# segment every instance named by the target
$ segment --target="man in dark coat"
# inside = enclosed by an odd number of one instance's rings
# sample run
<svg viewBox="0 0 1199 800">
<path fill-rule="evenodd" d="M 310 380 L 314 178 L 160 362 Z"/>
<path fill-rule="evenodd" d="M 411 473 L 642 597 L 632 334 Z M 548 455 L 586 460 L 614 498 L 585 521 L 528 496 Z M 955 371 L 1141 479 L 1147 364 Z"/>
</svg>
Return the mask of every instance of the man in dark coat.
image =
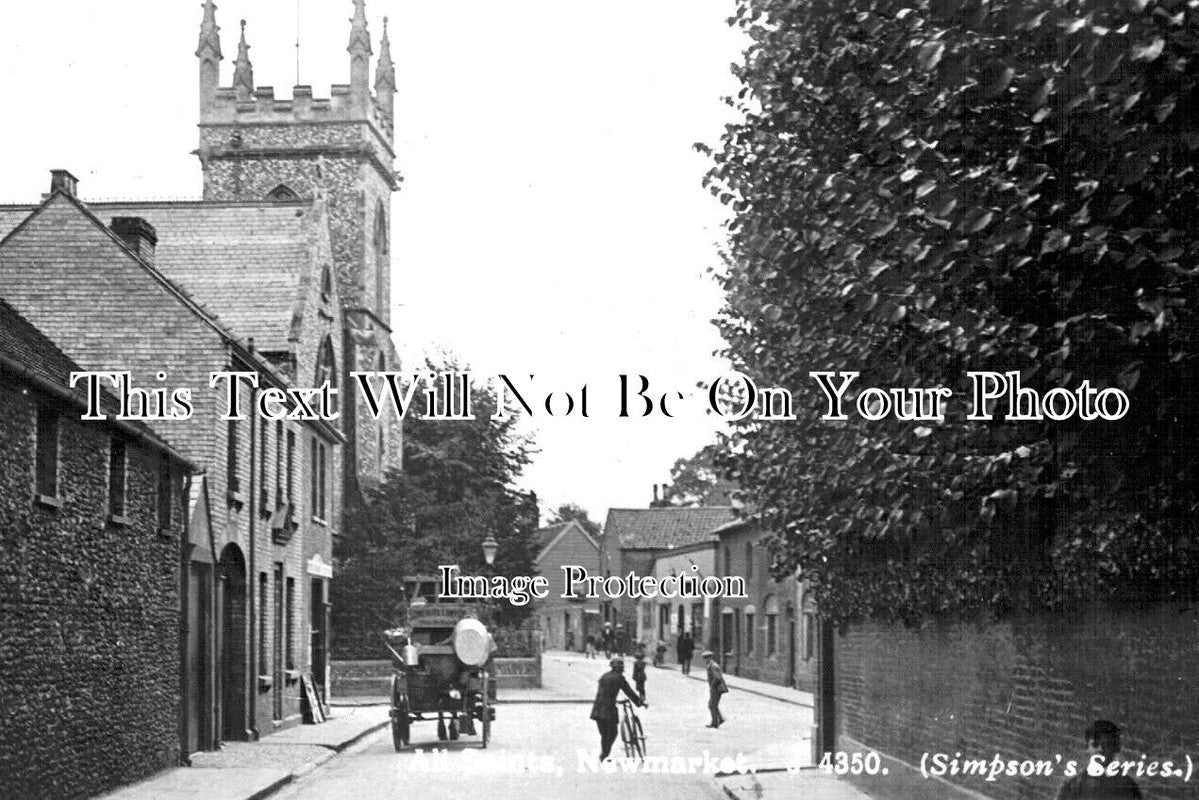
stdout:
<svg viewBox="0 0 1199 800">
<path fill-rule="evenodd" d="M 720 698 L 728 689 L 722 671 L 716 662 L 712 651 L 705 651 L 702 655 L 706 662 L 707 668 L 707 678 L 709 686 L 709 702 L 708 706 L 711 716 L 711 721 L 707 727 L 718 728 L 725 720 L 719 709 Z"/>
<path fill-rule="evenodd" d="M 1100 767 L 1105 767 L 1121 750 L 1121 730 L 1116 724 L 1108 720 L 1095 720 L 1083 733 L 1087 744 L 1089 759 L 1086 766 L 1082 766 L 1080 774 L 1068 779 L 1059 791 L 1058 800 L 1139 800 L 1143 796 L 1136 782 L 1125 774 L 1112 775 L 1088 775 L 1087 768 L 1092 760 Z"/>
<path fill-rule="evenodd" d="M 613 744 L 617 736 L 618 716 L 616 705 L 618 695 L 622 691 L 638 706 L 643 706 L 643 699 L 637 695 L 623 675 L 624 663 L 621 658 L 615 658 L 610 661 L 610 671 L 601 676 L 598 683 L 596 696 L 591 712 L 590 718 L 595 720 L 601 737 L 601 761 L 608 759 Z"/>
<path fill-rule="evenodd" d="M 676 645 L 678 661 L 680 665 L 681 673 L 685 675 L 689 675 L 691 662 L 694 650 L 694 640 L 690 631 L 684 631 L 679 637 Z"/>
</svg>

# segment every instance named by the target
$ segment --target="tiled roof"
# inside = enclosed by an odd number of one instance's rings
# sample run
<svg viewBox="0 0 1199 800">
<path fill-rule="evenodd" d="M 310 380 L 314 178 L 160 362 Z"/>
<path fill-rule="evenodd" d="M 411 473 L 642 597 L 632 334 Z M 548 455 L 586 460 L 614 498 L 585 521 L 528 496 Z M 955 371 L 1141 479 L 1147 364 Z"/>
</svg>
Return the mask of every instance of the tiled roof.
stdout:
<svg viewBox="0 0 1199 800">
<path fill-rule="evenodd" d="M 713 538 L 713 531 L 735 519 L 732 507 L 726 506 L 705 507 L 670 507 L 639 509 L 609 509 L 603 535 L 615 537 L 620 547 L 627 549 L 669 549 L 691 545 Z"/>
<path fill-rule="evenodd" d="M 106 224 L 115 216 L 144 217 L 157 231 L 156 266 L 162 273 L 188 290 L 198 301 L 213 309 L 241 337 L 253 337 L 256 349 L 266 352 L 287 352 L 300 295 L 301 279 L 309 274 L 315 209 L 313 203 L 225 203 L 200 201 L 159 203 L 116 202 L 88 203 L 88 208 Z"/>
<path fill-rule="evenodd" d="M 561 522 L 542 528 L 537 531 L 539 539 L 539 547 L 544 548 L 570 523 L 566 522 Z"/>
<path fill-rule="evenodd" d="M 69 373 L 82 371 L 82 367 L 59 349 L 55 344 L 0 297 L 0 355 L 27 370 L 31 375 L 55 386 L 75 396 L 81 405 L 87 402 L 85 385 L 81 380 L 74 389 L 70 388 Z M 107 388 L 101 387 L 101 407 L 108 414 L 115 415 L 120 413 L 120 402 Z M 131 426 L 148 433 L 149 429 L 142 423 L 134 421 Z"/>
</svg>

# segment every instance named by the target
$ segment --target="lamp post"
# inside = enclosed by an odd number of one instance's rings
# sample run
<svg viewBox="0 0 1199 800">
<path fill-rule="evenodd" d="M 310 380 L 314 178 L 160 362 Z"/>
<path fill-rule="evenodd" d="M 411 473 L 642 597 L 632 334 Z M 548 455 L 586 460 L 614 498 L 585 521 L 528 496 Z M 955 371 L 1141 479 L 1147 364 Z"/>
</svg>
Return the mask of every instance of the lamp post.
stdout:
<svg viewBox="0 0 1199 800">
<path fill-rule="evenodd" d="M 493 565 L 498 549 L 498 543 L 493 535 L 489 534 L 482 542 L 482 548 L 485 561 L 487 565 Z"/>
</svg>

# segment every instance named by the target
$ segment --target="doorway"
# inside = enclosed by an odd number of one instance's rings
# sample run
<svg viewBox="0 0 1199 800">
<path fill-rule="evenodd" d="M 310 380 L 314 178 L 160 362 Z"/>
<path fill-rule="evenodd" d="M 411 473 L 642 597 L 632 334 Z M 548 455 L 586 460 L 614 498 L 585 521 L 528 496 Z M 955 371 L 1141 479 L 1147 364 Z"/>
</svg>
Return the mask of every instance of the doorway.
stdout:
<svg viewBox="0 0 1199 800">
<path fill-rule="evenodd" d="M 210 694 L 208 641 L 209 635 L 211 564 L 189 562 L 188 586 L 186 664 L 186 748 L 188 754 L 211 748 L 211 718 L 208 711 Z"/>
<path fill-rule="evenodd" d="M 247 740 L 246 696 L 247 655 L 246 644 L 247 602 L 245 560 L 236 544 L 229 544 L 223 549 L 220 561 L 221 600 L 219 645 L 220 651 L 221 715 L 222 738 L 227 741 Z"/>
</svg>

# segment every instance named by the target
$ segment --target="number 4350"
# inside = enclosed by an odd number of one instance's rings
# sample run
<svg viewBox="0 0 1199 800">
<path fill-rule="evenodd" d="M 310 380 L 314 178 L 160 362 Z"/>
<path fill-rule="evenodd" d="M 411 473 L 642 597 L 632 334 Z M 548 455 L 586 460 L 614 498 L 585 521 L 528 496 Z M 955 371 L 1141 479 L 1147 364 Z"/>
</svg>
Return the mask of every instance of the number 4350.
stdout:
<svg viewBox="0 0 1199 800">
<path fill-rule="evenodd" d="M 886 774 L 886 770 L 882 767 L 881 758 L 877 752 L 871 751 L 864 754 L 859 752 L 848 753 L 843 751 L 826 751 L 820 761 L 818 766 L 822 770 L 829 773 L 839 775 L 860 775 L 865 774 L 869 775 Z"/>
</svg>

